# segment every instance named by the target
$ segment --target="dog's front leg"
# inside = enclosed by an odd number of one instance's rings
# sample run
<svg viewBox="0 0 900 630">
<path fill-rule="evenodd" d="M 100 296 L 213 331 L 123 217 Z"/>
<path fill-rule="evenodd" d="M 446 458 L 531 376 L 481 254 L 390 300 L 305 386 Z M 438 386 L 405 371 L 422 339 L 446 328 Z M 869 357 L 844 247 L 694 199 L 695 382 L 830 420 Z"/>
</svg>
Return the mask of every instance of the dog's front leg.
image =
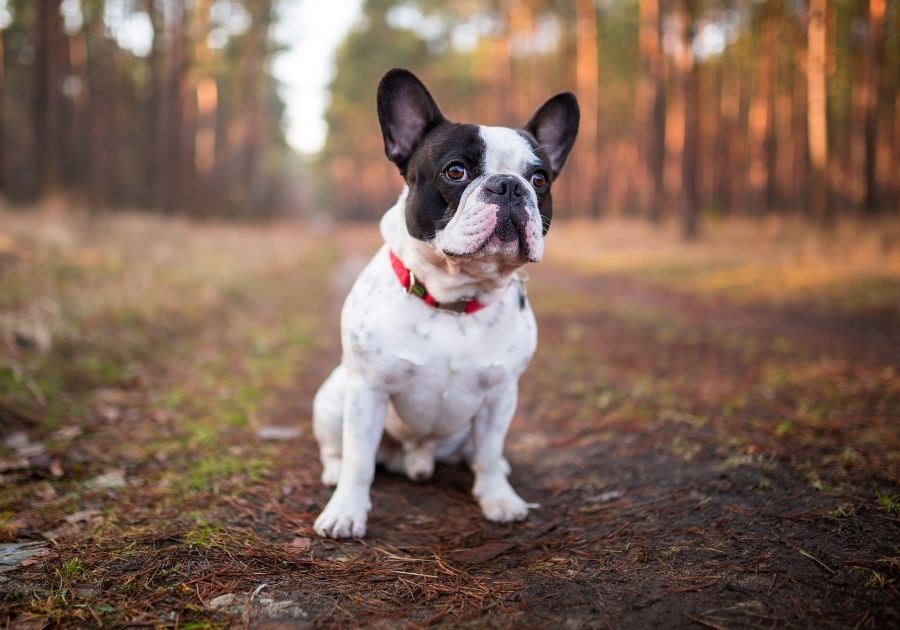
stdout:
<svg viewBox="0 0 900 630">
<path fill-rule="evenodd" d="M 514 490 L 507 479 L 510 470 L 509 465 L 503 454 L 504 441 L 516 408 L 518 388 L 517 383 L 513 383 L 503 388 L 496 398 L 486 403 L 476 416 L 474 421 L 475 449 L 472 462 L 475 479 L 473 493 L 478 500 L 484 515 L 489 520 L 497 522 L 507 522 L 525 519 L 529 508 L 537 508 L 538 504 L 525 502 Z"/>
<path fill-rule="evenodd" d="M 368 384 L 361 374 L 348 374 L 344 404 L 341 470 L 336 489 L 326 507 L 315 521 L 314 528 L 319 535 L 336 538 L 361 537 L 365 535 L 367 516 L 370 506 L 370 488 L 374 477 L 376 452 L 382 437 L 388 402 L 387 392 Z"/>
</svg>

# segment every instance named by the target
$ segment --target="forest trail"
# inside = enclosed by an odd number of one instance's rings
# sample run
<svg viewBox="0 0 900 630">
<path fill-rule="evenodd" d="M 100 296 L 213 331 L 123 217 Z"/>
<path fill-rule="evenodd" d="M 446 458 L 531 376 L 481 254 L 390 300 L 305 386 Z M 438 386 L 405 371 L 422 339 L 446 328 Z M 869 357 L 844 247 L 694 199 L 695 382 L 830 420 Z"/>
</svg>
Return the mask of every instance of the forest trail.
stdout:
<svg viewBox="0 0 900 630">
<path fill-rule="evenodd" d="M 554 259 L 532 268 L 529 295 L 539 319 L 539 351 L 521 383 L 520 406 L 507 444 L 514 485 L 524 498 L 542 504 L 523 524 L 499 525 L 484 521 L 470 493 L 472 475 L 462 467 L 439 466 L 433 481 L 418 484 L 379 470 L 366 540 L 339 542 L 317 538 L 310 525 L 330 494 L 318 484 L 319 464 L 310 426 L 311 397 L 339 357 L 337 314 L 349 281 L 378 243 L 373 228 L 312 235 L 305 226 L 247 228 L 118 219 L 99 229 L 74 228 L 49 255 L 46 242 L 30 241 L 23 218 L 0 254 L 0 288 L 42 287 L 44 302 L 22 294 L 3 303 L 9 363 L 1 372 L 0 623 L 33 628 L 138 625 L 187 628 L 417 627 L 434 624 L 450 627 L 889 627 L 898 625 L 900 502 L 900 319 L 894 308 L 866 307 L 837 311 L 814 301 L 781 304 L 696 294 L 639 274 L 578 272 Z M 42 330 L 57 339 L 42 350 Z"/>
</svg>

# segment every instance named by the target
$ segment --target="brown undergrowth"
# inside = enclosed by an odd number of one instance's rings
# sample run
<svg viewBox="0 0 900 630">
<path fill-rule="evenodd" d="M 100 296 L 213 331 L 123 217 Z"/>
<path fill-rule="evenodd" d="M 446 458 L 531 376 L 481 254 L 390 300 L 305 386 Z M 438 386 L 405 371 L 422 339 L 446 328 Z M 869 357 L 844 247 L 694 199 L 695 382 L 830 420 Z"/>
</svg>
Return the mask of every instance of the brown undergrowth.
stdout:
<svg viewBox="0 0 900 630">
<path fill-rule="evenodd" d="M 900 522 L 900 345 L 896 287 L 890 280 L 866 283 L 863 295 L 838 288 L 878 267 L 858 254 L 856 275 L 812 283 L 785 298 L 781 280 L 745 282 L 747 270 L 728 280 L 734 256 L 715 239 L 684 248 L 658 234 L 636 239 L 631 228 L 610 226 L 643 262 L 627 269 L 605 267 L 607 253 L 591 247 L 584 226 L 551 230 L 550 262 L 533 269 L 530 297 L 539 316 L 540 350 L 522 383 L 519 413 L 507 445 L 515 486 L 525 498 L 542 504 L 523 524 L 485 523 L 470 495 L 471 475 L 461 467 L 439 465 L 434 481 L 419 485 L 381 471 L 375 481 L 369 536 L 364 541 L 330 542 L 316 538 L 310 525 L 330 494 L 318 484 L 319 468 L 309 423 L 312 394 L 339 357 L 336 314 L 348 283 L 378 242 L 370 228 L 315 235 L 304 225 L 232 226 L 126 216 L 85 218 L 0 214 L 0 421 L 0 624 L 28 627 L 423 627 L 885 627 L 897 624 Z M 754 279 L 778 275 L 761 240 L 744 237 L 743 261 L 759 248 Z M 795 256 L 785 241 L 777 259 L 822 267 L 821 256 Z M 888 276 L 897 250 L 888 242 L 884 254 Z M 617 243 L 615 233 L 603 232 L 597 243 Z M 655 254 L 640 258 L 641 242 Z"/>
</svg>

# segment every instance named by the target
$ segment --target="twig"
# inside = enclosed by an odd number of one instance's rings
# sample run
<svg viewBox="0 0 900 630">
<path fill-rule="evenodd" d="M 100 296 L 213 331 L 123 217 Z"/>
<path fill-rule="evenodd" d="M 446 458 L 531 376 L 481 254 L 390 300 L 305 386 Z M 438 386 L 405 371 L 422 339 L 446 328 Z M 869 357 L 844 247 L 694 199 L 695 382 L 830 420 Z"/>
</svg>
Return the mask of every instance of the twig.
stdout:
<svg viewBox="0 0 900 630">
<path fill-rule="evenodd" d="M 251 603 L 261 591 L 269 585 L 266 583 L 262 583 L 253 591 L 251 595 L 250 599 Z"/>
</svg>

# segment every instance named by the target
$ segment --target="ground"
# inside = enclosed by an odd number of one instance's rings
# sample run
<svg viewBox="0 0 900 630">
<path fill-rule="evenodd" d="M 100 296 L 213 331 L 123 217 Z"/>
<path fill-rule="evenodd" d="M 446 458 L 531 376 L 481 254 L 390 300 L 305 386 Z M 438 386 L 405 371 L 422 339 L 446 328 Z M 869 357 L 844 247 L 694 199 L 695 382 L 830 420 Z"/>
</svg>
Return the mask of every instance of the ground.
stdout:
<svg viewBox="0 0 900 630">
<path fill-rule="evenodd" d="M 532 268 L 529 295 L 539 320 L 539 351 L 521 384 L 520 406 L 507 444 L 513 484 L 524 498 L 541 504 L 523 524 L 486 523 L 470 494 L 472 475 L 462 467 L 440 465 L 433 481 L 418 484 L 380 470 L 376 478 L 367 538 L 336 542 L 316 537 L 311 523 L 330 495 L 317 481 L 320 471 L 310 425 L 312 394 L 339 358 L 337 312 L 353 276 L 378 244 L 375 228 L 292 223 L 240 226 L 143 217 L 0 212 L 0 627 L 148 626 L 189 628 L 238 627 L 639 627 L 897 627 L 900 622 L 900 235 L 897 223 L 836 226 L 824 234 L 800 223 L 764 222 L 710 226 L 699 242 L 682 243 L 665 229 L 627 223 L 553 225 L 546 261 Z"/>
</svg>

